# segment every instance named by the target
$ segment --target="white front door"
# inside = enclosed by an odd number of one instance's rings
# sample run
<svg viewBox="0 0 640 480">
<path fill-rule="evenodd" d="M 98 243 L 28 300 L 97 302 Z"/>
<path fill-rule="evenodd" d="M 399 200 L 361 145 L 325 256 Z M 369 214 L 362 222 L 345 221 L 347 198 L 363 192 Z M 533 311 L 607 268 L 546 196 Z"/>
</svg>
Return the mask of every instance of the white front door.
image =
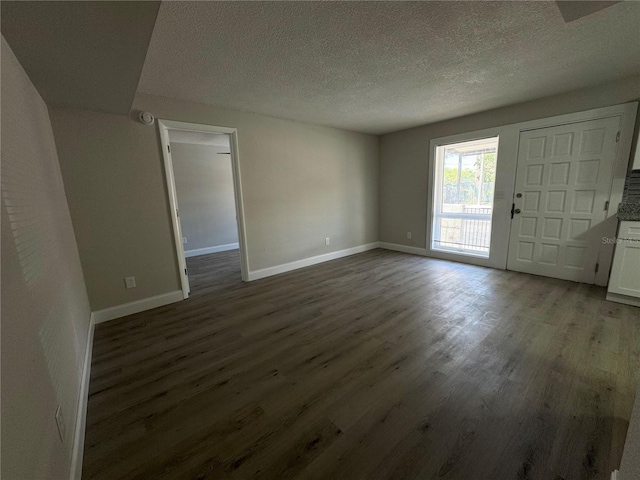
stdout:
<svg viewBox="0 0 640 480">
<path fill-rule="evenodd" d="M 606 208 L 610 193 L 620 117 L 606 118 L 521 132 L 519 142 L 513 217 L 511 228 L 507 267 L 510 270 L 587 283 L 594 283 L 599 250 L 602 240 L 599 226 L 607 217 Z"/>
</svg>

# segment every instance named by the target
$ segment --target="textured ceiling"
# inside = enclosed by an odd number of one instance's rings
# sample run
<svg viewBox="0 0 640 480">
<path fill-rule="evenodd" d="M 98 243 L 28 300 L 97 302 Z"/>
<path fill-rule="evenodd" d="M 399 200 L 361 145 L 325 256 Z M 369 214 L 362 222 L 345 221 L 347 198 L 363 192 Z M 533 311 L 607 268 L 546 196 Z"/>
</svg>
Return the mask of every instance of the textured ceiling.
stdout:
<svg viewBox="0 0 640 480">
<path fill-rule="evenodd" d="M 141 92 L 371 133 L 379 134 L 566 92 L 640 74 L 640 2 L 622 2 L 566 24 L 556 2 L 517 2 L 165 2 L 161 5 L 139 85 Z"/>
<path fill-rule="evenodd" d="M 564 19 L 567 23 L 591 14 L 620 2 L 622 0 L 612 1 L 604 1 L 590 0 L 586 1 L 574 0 L 562 0 L 556 2 L 561 13 Z"/>
<path fill-rule="evenodd" d="M 57 1 L 1 1 L 1 25 L 2 33 L 42 97 L 49 105 L 87 109 L 113 113 L 128 114 L 136 91 L 160 3 L 155 1 L 129 2 L 83 1 L 79 2 Z"/>
<path fill-rule="evenodd" d="M 221 134 L 197 132 L 178 130 L 169 130 L 169 140 L 173 143 L 182 143 L 206 145 L 216 146 L 230 148 L 229 134 Z"/>
</svg>

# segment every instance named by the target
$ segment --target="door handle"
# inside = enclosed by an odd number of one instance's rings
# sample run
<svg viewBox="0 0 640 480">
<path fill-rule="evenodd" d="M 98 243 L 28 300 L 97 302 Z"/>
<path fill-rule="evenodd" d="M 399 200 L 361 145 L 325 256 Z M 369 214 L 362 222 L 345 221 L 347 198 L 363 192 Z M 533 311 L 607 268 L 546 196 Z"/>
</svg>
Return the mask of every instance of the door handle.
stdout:
<svg viewBox="0 0 640 480">
<path fill-rule="evenodd" d="M 511 214 L 511 219 L 515 218 L 514 217 L 514 214 L 518 214 L 521 213 L 521 210 L 515 208 L 515 203 L 512 203 L 512 206 L 510 214 Z"/>
</svg>

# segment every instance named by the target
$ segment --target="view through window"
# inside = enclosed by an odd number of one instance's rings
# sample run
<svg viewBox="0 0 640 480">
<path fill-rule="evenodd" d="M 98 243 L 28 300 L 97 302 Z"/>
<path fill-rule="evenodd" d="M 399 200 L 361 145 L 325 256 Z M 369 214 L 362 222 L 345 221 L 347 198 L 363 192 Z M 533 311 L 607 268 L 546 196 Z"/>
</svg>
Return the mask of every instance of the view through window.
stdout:
<svg viewBox="0 0 640 480">
<path fill-rule="evenodd" d="M 488 258 L 490 251 L 491 228 L 497 159 L 498 137 L 494 137 L 436 147 L 436 159 L 432 238 L 431 249 Z"/>
</svg>

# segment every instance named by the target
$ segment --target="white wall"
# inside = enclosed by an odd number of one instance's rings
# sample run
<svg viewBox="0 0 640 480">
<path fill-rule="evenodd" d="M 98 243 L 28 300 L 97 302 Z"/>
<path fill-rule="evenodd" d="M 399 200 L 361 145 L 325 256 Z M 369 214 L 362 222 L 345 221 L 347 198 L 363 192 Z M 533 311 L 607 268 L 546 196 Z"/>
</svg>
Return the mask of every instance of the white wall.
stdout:
<svg viewBox="0 0 640 480">
<path fill-rule="evenodd" d="M 133 111 L 151 111 L 157 118 L 237 128 L 250 272 L 373 242 L 378 241 L 378 137 L 336 129 L 153 96 L 138 93 L 134 102 Z M 325 246 L 325 237 L 331 237 L 331 245 Z M 159 140 L 156 154 L 160 157 Z"/>
<path fill-rule="evenodd" d="M 51 120 L 91 307 L 95 311 L 181 289 L 169 215 L 169 207 L 161 159 L 157 155 L 156 127 L 146 126 L 125 116 L 70 109 L 50 108 Z M 123 279 L 128 276 L 135 276 L 137 287 L 127 290 Z"/>
<path fill-rule="evenodd" d="M 2 78 L 1 103 L 2 125 L 1 153 L 2 159 L 1 272 L 2 332 L 1 338 L 2 421 L 2 477 L 6 479 L 60 479 L 69 477 L 80 387 L 89 330 L 90 311 L 47 108 L 3 37 L 2 42 Z M 57 405 L 61 406 L 66 426 L 66 437 L 63 445 L 59 440 L 54 417 Z"/>
<path fill-rule="evenodd" d="M 228 153 L 230 148 L 212 145 L 181 143 L 171 141 L 171 154 L 180 213 L 182 235 L 188 239 L 184 247 L 186 252 L 213 247 L 238 243 L 238 238 L 232 168 L 230 155 L 223 153 Z"/>
</svg>

